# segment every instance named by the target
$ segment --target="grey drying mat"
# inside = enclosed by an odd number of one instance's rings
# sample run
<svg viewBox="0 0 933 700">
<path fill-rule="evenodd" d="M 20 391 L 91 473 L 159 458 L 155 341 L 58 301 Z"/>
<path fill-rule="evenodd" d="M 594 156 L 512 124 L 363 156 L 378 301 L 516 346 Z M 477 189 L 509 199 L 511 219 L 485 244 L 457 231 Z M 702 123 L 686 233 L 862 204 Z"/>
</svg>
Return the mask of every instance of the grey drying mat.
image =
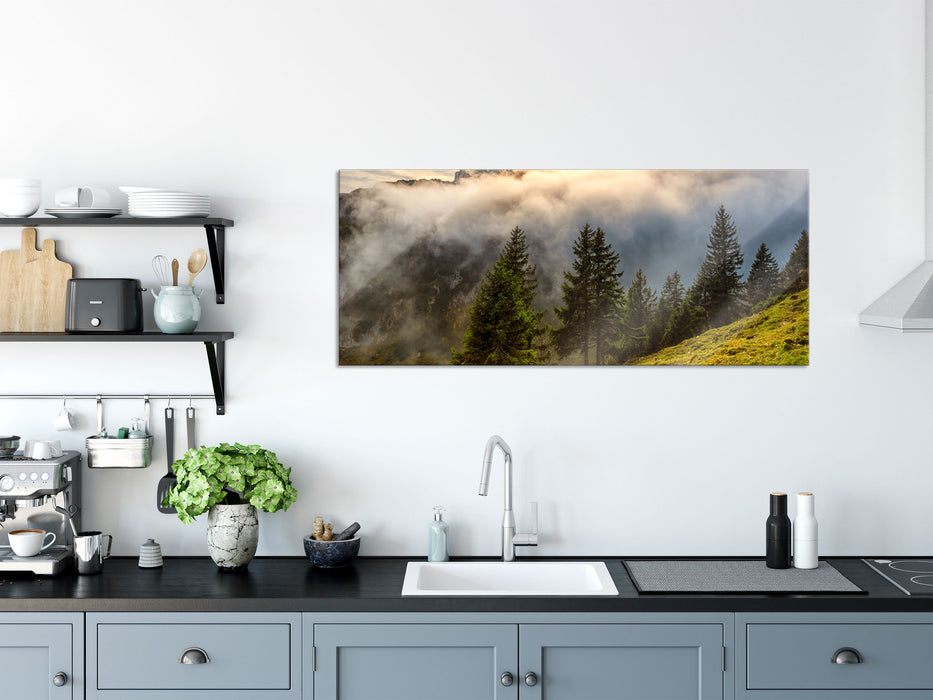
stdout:
<svg viewBox="0 0 933 700">
<path fill-rule="evenodd" d="M 769 569 L 763 560 L 669 560 L 641 561 L 623 560 L 640 593 L 865 593 L 827 562 L 820 561 L 817 569 Z"/>
</svg>

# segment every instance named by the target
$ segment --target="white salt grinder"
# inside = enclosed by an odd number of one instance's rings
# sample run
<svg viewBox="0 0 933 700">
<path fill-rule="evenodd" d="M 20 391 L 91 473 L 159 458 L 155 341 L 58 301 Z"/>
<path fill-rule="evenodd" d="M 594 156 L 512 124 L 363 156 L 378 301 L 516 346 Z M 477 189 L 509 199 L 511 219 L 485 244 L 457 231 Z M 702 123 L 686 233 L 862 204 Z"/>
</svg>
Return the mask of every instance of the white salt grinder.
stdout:
<svg viewBox="0 0 933 700">
<path fill-rule="evenodd" d="M 793 526 L 793 541 L 794 545 L 793 566 L 799 569 L 814 569 L 818 567 L 818 526 L 814 513 L 814 498 L 812 493 L 800 491 L 797 495 L 797 511 Z"/>
</svg>

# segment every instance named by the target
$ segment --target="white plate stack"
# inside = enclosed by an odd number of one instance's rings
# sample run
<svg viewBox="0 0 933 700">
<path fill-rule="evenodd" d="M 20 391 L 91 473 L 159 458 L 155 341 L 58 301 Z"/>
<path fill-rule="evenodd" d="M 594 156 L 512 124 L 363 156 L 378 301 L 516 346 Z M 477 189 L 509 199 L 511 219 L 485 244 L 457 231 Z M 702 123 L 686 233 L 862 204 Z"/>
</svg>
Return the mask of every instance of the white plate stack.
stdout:
<svg viewBox="0 0 933 700">
<path fill-rule="evenodd" d="M 210 196 L 185 192 L 137 188 L 119 188 L 127 193 L 128 201 L 128 214 L 133 217 L 154 218 L 195 217 L 206 217 L 210 215 Z"/>
</svg>

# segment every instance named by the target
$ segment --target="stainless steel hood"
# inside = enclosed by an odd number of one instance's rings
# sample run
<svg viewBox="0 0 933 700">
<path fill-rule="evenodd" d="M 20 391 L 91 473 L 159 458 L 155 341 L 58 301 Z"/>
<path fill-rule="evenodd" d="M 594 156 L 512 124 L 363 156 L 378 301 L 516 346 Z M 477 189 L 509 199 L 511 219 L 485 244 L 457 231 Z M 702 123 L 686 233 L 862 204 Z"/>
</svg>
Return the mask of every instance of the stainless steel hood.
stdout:
<svg viewBox="0 0 933 700">
<path fill-rule="evenodd" d="M 925 0 L 925 168 L 925 187 L 926 199 L 925 214 L 926 260 L 860 314 L 859 319 L 861 325 L 891 328 L 905 332 L 933 332 L 933 189 L 933 0 Z"/>
<path fill-rule="evenodd" d="M 863 311 L 859 316 L 860 325 L 886 327 L 906 332 L 933 331 L 933 261 L 925 261 L 887 292 Z"/>
</svg>

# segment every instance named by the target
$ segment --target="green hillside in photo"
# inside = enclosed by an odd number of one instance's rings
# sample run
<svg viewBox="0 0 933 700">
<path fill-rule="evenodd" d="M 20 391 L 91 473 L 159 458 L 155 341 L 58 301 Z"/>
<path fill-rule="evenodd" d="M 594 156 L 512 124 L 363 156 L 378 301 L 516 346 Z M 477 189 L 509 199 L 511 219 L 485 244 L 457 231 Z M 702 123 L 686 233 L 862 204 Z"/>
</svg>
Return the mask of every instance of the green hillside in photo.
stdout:
<svg viewBox="0 0 933 700">
<path fill-rule="evenodd" d="M 653 354 L 635 359 L 629 364 L 638 365 L 809 365 L 809 289 L 784 296 L 763 311 L 725 326 L 715 328 Z"/>
</svg>

